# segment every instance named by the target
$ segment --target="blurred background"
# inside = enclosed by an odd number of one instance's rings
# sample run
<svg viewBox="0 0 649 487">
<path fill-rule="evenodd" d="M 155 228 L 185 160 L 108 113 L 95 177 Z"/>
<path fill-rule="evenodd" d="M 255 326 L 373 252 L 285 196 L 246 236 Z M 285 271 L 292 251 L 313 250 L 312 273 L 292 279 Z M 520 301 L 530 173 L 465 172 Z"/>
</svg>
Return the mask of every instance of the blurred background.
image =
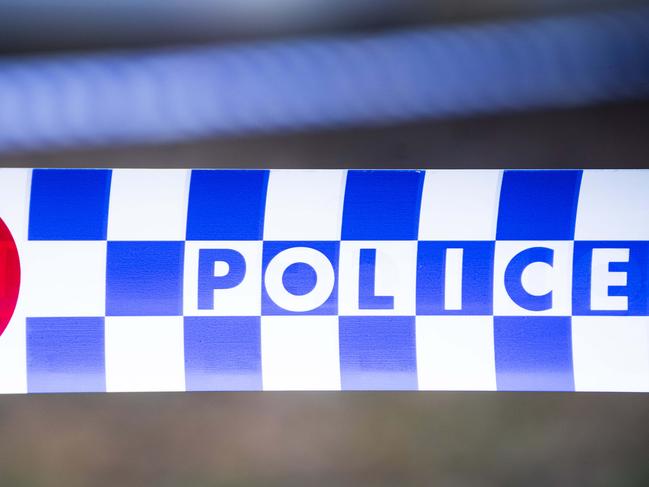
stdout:
<svg viewBox="0 0 649 487">
<path fill-rule="evenodd" d="M 649 3 L 635 0 L 436 0 L 183 0 L 134 1 L 0 0 L 0 165 L 9 166 L 391 168 L 649 167 Z M 152 393 L 148 394 L 0 396 L 0 485 L 181 485 L 214 486 L 271 485 L 571 485 L 632 486 L 649 484 L 649 396 L 633 394 L 415 393 Z"/>
</svg>

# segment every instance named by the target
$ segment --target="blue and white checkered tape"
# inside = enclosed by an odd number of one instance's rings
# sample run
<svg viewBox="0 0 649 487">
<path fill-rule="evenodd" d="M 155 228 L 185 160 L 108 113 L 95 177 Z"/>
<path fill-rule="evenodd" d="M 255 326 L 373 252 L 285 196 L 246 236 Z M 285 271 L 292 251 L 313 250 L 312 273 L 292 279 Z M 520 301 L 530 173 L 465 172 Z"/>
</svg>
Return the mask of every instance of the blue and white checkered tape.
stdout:
<svg viewBox="0 0 649 487">
<path fill-rule="evenodd" d="M 15 308 L 0 339 L 0 392 L 259 390 L 472 390 L 649 391 L 649 170 L 443 171 L 286 170 L 2 169 L 0 173 L 0 216 L 7 226 L 0 239 L 4 267 L 0 271 L 0 304 Z M 20 287 L 15 299 L 16 280 L 8 240 L 15 241 Z"/>
</svg>

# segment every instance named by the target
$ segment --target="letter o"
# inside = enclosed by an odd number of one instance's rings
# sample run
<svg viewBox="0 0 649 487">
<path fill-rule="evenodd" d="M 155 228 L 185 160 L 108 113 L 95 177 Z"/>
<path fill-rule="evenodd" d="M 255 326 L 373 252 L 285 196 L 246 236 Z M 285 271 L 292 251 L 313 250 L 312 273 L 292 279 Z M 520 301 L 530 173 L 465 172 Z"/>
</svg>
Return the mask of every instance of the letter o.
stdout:
<svg viewBox="0 0 649 487">
<path fill-rule="evenodd" d="M 278 253 L 269 263 L 266 269 L 264 280 L 267 294 L 276 305 L 288 311 L 297 312 L 304 312 L 314 310 L 326 302 L 333 290 L 335 283 L 335 275 L 333 267 L 328 258 L 320 251 L 307 247 L 293 247 Z M 305 294 L 301 295 L 292 294 L 284 287 L 283 280 L 284 273 L 289 266 L 296 263 L 304 263 L 310 266 L 316 273 L 316 283 L 312 290 Z"/>
</svg>

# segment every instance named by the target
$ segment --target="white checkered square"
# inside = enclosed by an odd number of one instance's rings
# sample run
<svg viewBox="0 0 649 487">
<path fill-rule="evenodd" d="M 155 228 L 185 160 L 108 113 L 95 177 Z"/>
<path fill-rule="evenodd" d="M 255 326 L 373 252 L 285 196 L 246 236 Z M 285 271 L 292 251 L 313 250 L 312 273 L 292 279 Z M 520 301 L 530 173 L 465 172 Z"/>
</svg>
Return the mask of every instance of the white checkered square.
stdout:
<svg viewBox="0 0 649 487">
<path fill-rule="evenodd" d="M 185 389 L 183 333 L 183 317 L 107 317 L 105 324 L 105 351 L 106 385 L 107 391 L 180 391 Z"/>
<path fill-rule="evenodd" d="M 0 393 L 27 393 L 26 349 L 26 322 L 25 315 L 19 298 L 17 306 L 9 324 L 3 333 L 0 337 Z"/>
<path fill-rule="evenodd" d="M 31 179 L 32 169 L 8 169 L 2 168 L 0 171 L 0 216 L 10 230 L 17 244 L 27 239 L 29 216 L 29 206 Z"/>
<path fill-rule="evenodd" d="M 575 380 L 576 391 L 626 391 L 649 392 L 649 317 L 609 316 L 574 316 L 572 320 L 573 363 Z"/>
<path fill-rule="evenodd" d="M 185 240 L 185 233 L 190 172 L 186 169 L 115 169 L 112 173 L 107 234 L 109 240 Z"/>
<path fill-rule="evenodd" d="M 416 336 L 418 381 L 420 390 L 496 390 L 496 377 L 494 351 L 493 318 L 489 316 L 417 316 L 416 321 Z"/>
<path fill-rule="evenodd" d="M 578 206 L 576 218 L 575 240 L 649 240 L 649 171 L 627 170 L 587 170 L 583 172 Z"/>
<path fill-rule="evenodd" d="M 471 240 L 495 240 L 500 188 L 502 177 L 502 170 L 427 170 L 425 177 L 422 195 L 419 228 L 419 240 L 448 240 L 452 241 Z"/>
<path fill-rule="evenodd" d="M 342 211 L 346 177 L 346 170 L 271 170 L 269 177 L 265 210 L 264 239 L 285 241 L 296 240 L 339 240 L 341 235 Z"/>
<path fill-rule="evenodd" d="M 339 358 L 338 321 L 337 316 L 262 316 L 261 321 L 262 370 L 264 390 L 340 390 L 341 386 Z"/>
<path fill-rule="evenodd" d="M 23 244 L 21 293 L 24 298 L 23 302 L 26 315 L 32 317 L 104 316 L 105 312 L 106 278 L 106 241 L 30 241 Z"/>
</svg>

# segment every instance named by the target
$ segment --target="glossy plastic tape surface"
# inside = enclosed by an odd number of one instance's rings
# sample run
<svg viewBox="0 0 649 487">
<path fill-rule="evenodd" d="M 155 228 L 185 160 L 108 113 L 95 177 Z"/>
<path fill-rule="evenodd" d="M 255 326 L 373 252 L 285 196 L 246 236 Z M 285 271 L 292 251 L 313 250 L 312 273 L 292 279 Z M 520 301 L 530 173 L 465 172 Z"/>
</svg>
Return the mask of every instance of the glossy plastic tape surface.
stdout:
<svg viewBox="0 0 649 487">
<path fill-rule="evenodd" d="M 142 170 L 1 169 L 0 180 L 0 392 L 199 390 L 450 390 L 649 391 L 649 170 L 476 171 Z"/>
</svg>

